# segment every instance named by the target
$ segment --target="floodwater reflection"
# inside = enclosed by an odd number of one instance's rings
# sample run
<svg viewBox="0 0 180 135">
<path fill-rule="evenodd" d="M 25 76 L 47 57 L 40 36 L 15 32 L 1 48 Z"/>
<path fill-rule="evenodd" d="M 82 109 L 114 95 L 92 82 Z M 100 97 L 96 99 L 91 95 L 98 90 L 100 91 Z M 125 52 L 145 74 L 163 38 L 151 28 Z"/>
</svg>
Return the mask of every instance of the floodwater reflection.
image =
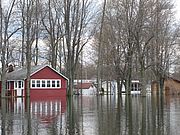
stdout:
<svg viewBox="0 0 180 135">
<path fill-rule="evenodd" d="M 114 96 L 90 97 L 74 97 L 74 102 L 73 106 L 75 122 L 78 129 L 79 134 L 89 135 L 93 134 L 94 135 L 153 135 L 176 135 L 180 134 L 180 130 L 178 130 L 180 123 L 180 97 L 161 97 L 163 98 L 152 96 L 142 97 L 138 95 L 127 96 L 123 95 L 121 99 Z"/>
<path fill-rule="evenodd" d="M 62 123 L 64 123 L 65 114 L 64 113 L 66 109 L 66 102 L 59 99 L 43 100 L 35 100 L 19 98 L 12 98 L 10 99 L 1 99 L 1 118 L 0 123 L 1 129 L 0 133 L 3 135 L 37 135 L 35 134 L 42 135 L 53 135 L 60 134 L 61 132 Z"/>
<path fill-rule="evenodd" d="M 110 96 L 75 96 L 71 99 L 51 99 L 35 100 L 33 99 L 27 100 L 20 98 L 5 99 L 1 99 L 0 114 L 0 134 L 3 135 L 176 135 L 180 134 L 179 126 L 180 126 L 180 96 L 173 96 L 158 98 L 160 97 L 152 96 L 142 97 L 138 95 L 127 96 L 123 95 L 120 99 L 116 96 L 112 95 Z"/>
</svg>

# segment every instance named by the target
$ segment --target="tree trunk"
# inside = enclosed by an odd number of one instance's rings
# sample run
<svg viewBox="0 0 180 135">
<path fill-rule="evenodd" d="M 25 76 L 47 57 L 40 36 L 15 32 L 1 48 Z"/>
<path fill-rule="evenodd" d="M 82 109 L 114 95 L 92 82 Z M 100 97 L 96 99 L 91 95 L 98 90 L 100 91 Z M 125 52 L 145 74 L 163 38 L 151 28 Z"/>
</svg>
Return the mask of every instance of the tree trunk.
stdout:
<svg viewBox="0 0 180 135">
<path fill-rule="evenodd" d="M 143 66 L 141 66 L 141 72 L 140 70 L 141 76 L 141 82 L 140 80 L 141 84 L 141 94 L 142 96 L 146 96 L 146 92 L 145 81 L 145 70 Z"/>
<path fill-rule="evenodd" d="M 1 19 L 0 24 L 1 22 L 0 29 L 0 36 L 1 50 L 2 51 L 1 54 L 1 60 L 2 66 L 1 81 L 1 86 L 2 84 L 1 88 L 2 86 L 1 90 L 2 88 L 1 93 L 1 97 L 5 97 L 6 83 L 5 75 L 6 73 L 5 55 L 5 47 L 3 43 L 2 32 L 3 23 L 3 19 L 2 16 L 3 18 L 2 11 L 2 5 L 1 4 L 2 4 L 0 0 L 0 19 Z"/>
<path fill-rule="evenodd" d="M 164 91 L 164 79 L 165 78 L 161 77 L 159 79 L 159 88 L 160 92 L 159 92 L 161 96 L 163 95 Z"/>
<path fill-rule="evenodd" d="M 103 27 L 104 23 L 105 12 L 106 6 L 106 0 L 104 0 L 103 12 L 101 22 L 99 39 L 98 54 L 98 58 L 97 73 L 97 85 L 98 83 L 97 90 L 98 95 L 101 90 L 102 86 L 101 80 L 102 82 L 101 78 L 102 80 L 101 76 L 102 68 L 102 57 L 101 59 L 102 55 L 102 42 L 101 44 L 102 40 Z"/>
<path fill-rule="evenodd" d="M 132 74 L 131 76 L 132 72 L 132 52 L 130 52 L 129 51 L 128 56 L 127 60 L 128 58 L 127 62 L 128 64 L 127 68 L 127 72 L 126 85 L 126 93 L 127 95 L 131 94 L 131 88 Z"/>
<path fill-rule="evenodd" d="M 122 80 L 120 83 L 120 77 L 117 77 L 116 81 L 117 83 L 117 90 L 119 95 L 123 94 L 122 93 Z"/>
</svg>

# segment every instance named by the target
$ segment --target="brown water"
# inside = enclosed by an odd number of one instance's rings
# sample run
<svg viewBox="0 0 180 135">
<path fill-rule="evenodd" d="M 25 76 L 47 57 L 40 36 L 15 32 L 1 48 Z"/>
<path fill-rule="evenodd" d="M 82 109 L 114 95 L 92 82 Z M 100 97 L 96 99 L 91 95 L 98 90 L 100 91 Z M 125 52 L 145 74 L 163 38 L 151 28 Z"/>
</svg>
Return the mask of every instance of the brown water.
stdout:
<svg viewBox="0 0 180 135">
<path fill-rule="evenodd" d="M 11 99 L 1 100 L 0 115 L 0 134 L 5 135 L 180 135 L 180 96 L 175 96 L 160 98 L 155 97 L 150 95 L 146 97 L 141 97 L 137 95 L 130 96 L 128 97 L 124 95 L 120 98 L 112 95 L 110 96 L 74 96 L 72 100 L 63 101 L 66 99 L 52 99 L 32 101 L 28 102 L 28 101 L 20 98 L 16 99 Z"/>
</svg>

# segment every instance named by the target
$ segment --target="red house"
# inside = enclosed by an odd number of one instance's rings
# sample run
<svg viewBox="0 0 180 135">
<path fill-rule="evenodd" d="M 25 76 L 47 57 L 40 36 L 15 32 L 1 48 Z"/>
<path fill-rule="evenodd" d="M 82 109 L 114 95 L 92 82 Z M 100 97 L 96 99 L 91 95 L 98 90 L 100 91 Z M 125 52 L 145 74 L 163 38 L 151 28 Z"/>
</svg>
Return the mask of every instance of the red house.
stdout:
<svg viewBox="0 0 180 135">
<path fill-rule="evenodd" d="M 30 79 L 31 77 L 30 95 L 32 98 L 39 99 L 39 98 L 64 97 L 66 96 L 66 93 L 68 78 L 67 78 L 63 75 L 54 69 L 47 65 L 45 66 L 35 66 L 31 68 L 31 72 Z M 27 72 L 26 68 L 20 68 L 22 69 L 13 70 L 13 71 L 6 74 L 7 86 L 6 86 L 8 94 L 9 93 L 15 97 L 21 97 L 25 96 L 26 88 L 26 76 Z M 1 91 L 1 86 L 0 89 Z"/>
</svg>

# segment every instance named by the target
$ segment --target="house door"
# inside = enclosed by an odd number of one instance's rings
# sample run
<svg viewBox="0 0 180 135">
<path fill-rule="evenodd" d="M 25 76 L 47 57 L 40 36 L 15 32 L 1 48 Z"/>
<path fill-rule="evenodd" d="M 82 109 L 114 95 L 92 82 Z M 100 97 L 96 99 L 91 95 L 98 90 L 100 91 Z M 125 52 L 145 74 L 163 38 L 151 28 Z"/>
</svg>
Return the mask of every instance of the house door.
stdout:
<svg viewBox="0 0 180 135">
<path fill-rule="evenodd" d="M 23 96 L 24 83 L 25 82 L 20 80 L 18 81 L 13 82 L 15 83 L 14 86 L 14 88 L 16 91 L 17 96 Z"/>
</svg>

